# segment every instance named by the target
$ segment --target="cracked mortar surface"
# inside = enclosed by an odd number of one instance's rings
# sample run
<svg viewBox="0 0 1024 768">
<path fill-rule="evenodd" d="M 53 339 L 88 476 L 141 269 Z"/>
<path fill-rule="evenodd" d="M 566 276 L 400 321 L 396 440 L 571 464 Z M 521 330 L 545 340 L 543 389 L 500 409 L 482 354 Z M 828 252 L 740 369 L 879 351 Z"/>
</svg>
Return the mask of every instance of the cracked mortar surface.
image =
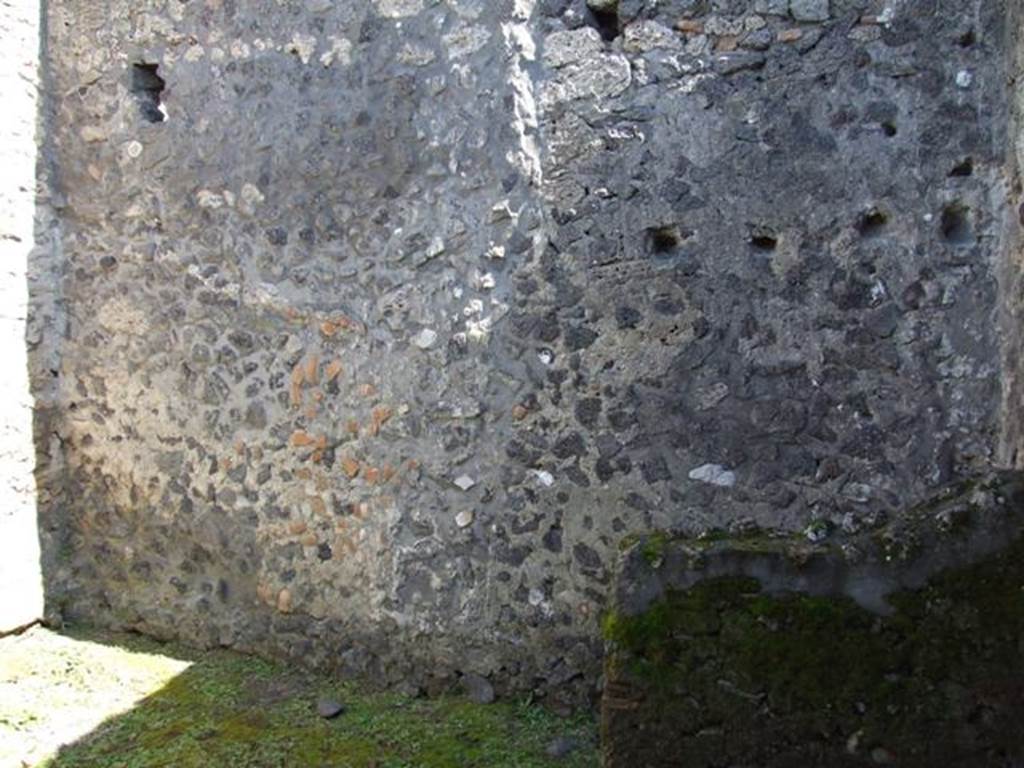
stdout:
<svg viewBox="0 0 1024 768">
<path fill-rule="evenodd" d="M 956 478 L 1016 460 L 1011 377 L 1018 356 L 1001 341 L 1000 288 L 1017 274 L 1006 253 L 1017 235 L 1008 155 L 1007 4 L 1000 2 L 767 1 L 621 0 L 615 27 L 576 0 L 171 1 L 71 0 L 49 6 L 44 50 L 49 82 L 42 200 L 52 214 L 39 229 L 38 269 L 51 270 L 60 296 L 33 296 L 34 365 L 60 374 L 37 385 L 43 543 L 50 614 L 283 656 L 431 691 L 467 674 L 488 676 L 500 693 L 529 690 L 578 701 L 598 685 L 602 647 L 598 626 L 620 540 L 650 528 L 686 533 L 750 522 L 797 532 L 810 524 L 856 528 L 910 506 Z"/>
</svg>

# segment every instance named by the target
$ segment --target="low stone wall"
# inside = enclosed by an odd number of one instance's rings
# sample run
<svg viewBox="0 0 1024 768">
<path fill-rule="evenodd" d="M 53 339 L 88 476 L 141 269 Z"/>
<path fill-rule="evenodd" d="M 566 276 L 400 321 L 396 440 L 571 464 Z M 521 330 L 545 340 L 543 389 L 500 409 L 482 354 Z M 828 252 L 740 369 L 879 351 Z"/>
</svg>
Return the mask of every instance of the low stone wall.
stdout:
<svg viewBox="0 0 1024 768">
<path fill-rule="evenodd" d="M 691 541 L 652 536 L 634 543 L 624 553 L 616 583 L 616 604 L 604 623 L 608 646 L 602 720 L 606 766 L 768 767 L 781 766 L 1014 766 L 1024 759 L 1024 672 L 1024 487 L 1020 475 L 1000 475 L 958 484 L 897 522 L 850 538 L 815 542 L 749 531 Z"/>
</svg>

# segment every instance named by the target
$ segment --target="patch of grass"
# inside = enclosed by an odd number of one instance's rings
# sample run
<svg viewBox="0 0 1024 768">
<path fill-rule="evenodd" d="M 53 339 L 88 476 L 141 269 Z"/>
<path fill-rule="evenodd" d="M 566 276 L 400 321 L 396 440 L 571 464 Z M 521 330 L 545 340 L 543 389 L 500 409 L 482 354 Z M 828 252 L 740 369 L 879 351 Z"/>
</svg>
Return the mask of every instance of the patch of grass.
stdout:
<svg viewBox="0 0 1024 768">
<path fill-rule="evenodd" d="M 565 720 L 527 702 L 500 702 L 485 706 L 454 696 L 418 700 L 389 693 L 369 693 L 356 686 L 289 666 L 222 650 L 200 653 L 172 648 L 169 652 L 193 662 L 189 668 L 127 712 L 112 718 L 88 735 L 39 765 L 49 768 L 133 768 L 230 766 L 234 768 L 291 768 L 295 766 L 330 766 L 358 768 L 435 768 L 504 766 L 525 768 L 555 765 L 577 768 L 597 765 L 596 726 L 588 716 Z M 335 720 L 322 720 L 315 711 L 318 697 L 329 696 L 343 702 L 347 710 Z M 169 648 L 141 638 L 117 636 L 116 640 L 136 651 L 167 653 Z M 549 744 L 558 737 L 572 738 L 579 746 L 568 755 L 556 760 L 545 753 Z"/>
</svg>

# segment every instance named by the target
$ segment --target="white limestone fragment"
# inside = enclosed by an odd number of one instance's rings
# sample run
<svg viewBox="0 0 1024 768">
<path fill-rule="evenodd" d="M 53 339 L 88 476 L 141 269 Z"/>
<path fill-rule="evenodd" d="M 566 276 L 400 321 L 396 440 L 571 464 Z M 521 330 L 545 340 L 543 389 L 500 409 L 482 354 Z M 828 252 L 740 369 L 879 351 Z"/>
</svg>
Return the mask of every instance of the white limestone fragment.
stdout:
<svg viewBox="0 0 1024 768">
<path fill-rule="evenodd" d="M 251 183 L 245 183 L 241 188 L 240 193 L 242 201 L 248 206 L 253 207 L 264 202 L 265 198 L 260 189 L 255 185 Z"/>
<path fill-rule="evenodd" d="M 231 55 L 237 59 L 247 59 L 250 57 L 251 53 L 250 47 L 244 41 L 238 40 L 234 40 L 229 49 Z"/>
<path fill-rule="evenodd" d="M 577 63 L 601 54 L 603 50 L 603 43 L 599 34 L 594 28 L 586 27 L 579 30 L 560 31 L 548 35 L 545 40 L 543 59 L 545 64 L 552 68 L 559 68 L 570 64 Z"/>
<path fill-rule="evenodd" d="M 420 349 L 427 350 L 434 346 L 439 335 L 432 329 L 424 328 L 412 339 L 414 345 Z"/>
<path fill-rule="evenodd" d="M 331 46 L 320 58 L 320 62 L 325 68 L 331 66 L 336 60 L 345 67 L 351 63 L 352 48 L 352 44 L 348 39 L 340 37 L 330 37 Z"/>
<path fill-rule="evenodd" d="M 554 477 L 550 472 L 543 470 L 531 470 L 531 473 L 536 480 L 542 485 L 546 487 L 551 487 L 554 483 Z"/>
<path fill-rule="evenodd" d="M 198 191 L 196 195 L 198 205 L 202 208 L 214 209 L 218 209 L 224 206 L 225 202 L 223 195 L 214 192 L 210 190 L 203 189 Z"/>
<path fill-rule="evenodd" d="M 456 525 L 460 528 L 465 528 L 470 526 L 474 522 L 475 516 L 473 511 L 469 510 L 465 510 L 458 513 L 455 518 Z"/>
<path fill-rule="evenodd" d="M 579 99 L 608 99 L 618 95 L 627 89 L 632 81 L 631 65 L 626 57 L 618 54 L 603 54 L 589 61 L 567 67 L 555 78 L 543 84 L 540 95 L 540 110 L 550 109 L 559 104 Z"/>
<path fill-rule="evenodd" d="M 310 35 L 306 35 L 296 32 L 293 36 L 291 42 L 287 45 L 286 50 L 291 53 L 298 55 L 303 64 L 308 64 L 317 46 L 317 41 L 315 37 Z"/>
<path fill-rule="evenodd" d="M 429 244 L 426 251 L 426 255 L 429 259 L 435 258 L 445 252 L 446 248 L 444 240 L 438 235 L 433 238 Z"/>
<path fill-rule="evenodd" d="M 803 531 L 805 537 L 813 543 L 818 543 L 828 538 L 830 531 L 827 521 L 821 520 L 814 520 Z"/>
<path fill-rule="evenodd" d="M 491 223 L 498 223 L 515 219 L 515 215 L 511 208 L 509 200 L 505 199 L 493 205 L 491 209 Z"/>
<path fill-rule="evenodd" d="M 486 341 L 490 334 L 493 326 L 493 319 L 489 317 L 484 317 L 478 320 L 467 320 L 465 325 L 467 337 L 471 340 L 478 342 Z"/>
<path fill-rule="evenodd" d="M 631 52 L 646 52 L 658 49 L 679 49 L 683 46 L 678 35 L 670 29 L 654 21 L 648 20 L 643 20 L 628 25 L 624 31 L 623 38 L 623 50 Z"/>
<path fill-rule="evenodd" d="M 718 464 L 705 464 L 690 471 L 688 477 L 692 480 L 699 481 L 721 487 L 731 487 L 735 485 L 736 481 L 736 476 L 734 472 Z"/>
<path fill-rule="evenodd" d="M 464 474 L 454 480 L 454 484 L 463 491 L 467 491 L 476 485 L 476 481 L 468 475 Z"/>
<path fill-rule="evenodd" d="M 496 284 L 496 280 L 493 274 L 489 272 L 484 273 L 477 270 L 474 275 L 473 284 L 479 290 L 491 290 L 495 288 Z"/>
<path fill-rule="evenodd" d="M 387 18 L 402 18 L 415 15 L 424 9 L 424 0 L 375 0 L 374 5 L 378 14 Z"/>
</svg>

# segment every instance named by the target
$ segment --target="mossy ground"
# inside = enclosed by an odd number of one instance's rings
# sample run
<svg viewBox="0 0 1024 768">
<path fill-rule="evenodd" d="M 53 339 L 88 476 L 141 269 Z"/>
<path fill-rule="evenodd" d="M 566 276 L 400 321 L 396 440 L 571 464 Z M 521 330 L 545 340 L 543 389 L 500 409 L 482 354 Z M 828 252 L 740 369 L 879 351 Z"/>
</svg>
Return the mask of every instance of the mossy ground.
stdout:
<svg viewBox="0 0 1024 768">
<path fill-rule="evenodd" d="M 564 720 L 534 705 L 513 702 L 478 705 L 456 695 L 427 700 L 364 691 L 356 686 L 288 666 L 226 651 L 194 652 L 137 637 L 82 631 L 67 637 L 35 629 L 26 636 L 0 641 L 0 693 L 0 766 L 40 765 L 49 768 L 134 768 L 224 766 L 256 768 L 322 766 L 373 768 L 479 766 L 596 766 L 595 725 L 586 717 Z M 339 718 L 324 721 L 314 710 L 319 696 L 331 696 L 347 707 Z M 559 736 L 575 740 L 576 750 L 557 760 L 546 755 L 546 747 Z M 102 706 L 115 713 L 100 724 Z M 80 730 L 75 734 L 69 722 L 76 721 Z M 99 718 L 90 723 L 85 711 Z"/>
</svg>

